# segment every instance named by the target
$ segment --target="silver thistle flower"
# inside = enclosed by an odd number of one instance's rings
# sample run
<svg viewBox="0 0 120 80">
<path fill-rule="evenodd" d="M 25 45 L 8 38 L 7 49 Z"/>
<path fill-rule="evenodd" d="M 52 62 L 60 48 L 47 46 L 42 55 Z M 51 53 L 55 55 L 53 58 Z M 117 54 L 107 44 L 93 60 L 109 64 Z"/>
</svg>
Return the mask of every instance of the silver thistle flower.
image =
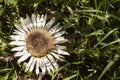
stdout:
<svg viewBox="0 0 120 80">
<path fill-rule="evenodd" d="M 64 57 L 61 55 L 69 55 L 69 53 L 65 51 L 66 47 L 61 45 L 59 45 L 67 41 L 67 39 L 66 39 L 62 36 L 65 32 L 66 31 L 62 31 L 62 27 L 58 25 L 60 25 L 60 23 L 57 23 L 57 24 L 53 26 L 54 21 L 55 23 L 55 19 L 54 17 L 47 23 L 46 24 L 47 16 L 48 15 L 41 15 L 41 16 L 37 14 L 37 15 L 32 14 L 31 18 L 28 16 L 26 16 L 26 19 L 21 18 L 21 26 L 15 25 L 16 29 L 14 30 L 13 35 L 10 36 L 12 40 L 9 44 L 13 46 L 16 46 L 11 50 L 17 52 L 13 55 L 16 57 L 21 57 L 18 59 L 18 63 L 25 62 L 27 60 L 29 60 L 25 66 L 25 71 L 33 71 L 33 68 L 38 76 L 39 72 L 40 74 L 40 69 L 42 70 L 42 74 L 45 74 L 46 71 L 50 72 L 50 71 L 58 68 L 58 63 L 57 65 L 56 59 L 60 60 Z"/>
</svg>

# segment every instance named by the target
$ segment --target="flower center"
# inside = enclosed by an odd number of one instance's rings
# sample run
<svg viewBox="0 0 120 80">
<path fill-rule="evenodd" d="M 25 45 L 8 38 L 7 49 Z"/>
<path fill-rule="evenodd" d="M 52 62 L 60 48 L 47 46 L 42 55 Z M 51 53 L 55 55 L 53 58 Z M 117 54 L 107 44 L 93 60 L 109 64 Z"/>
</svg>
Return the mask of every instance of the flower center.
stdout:
<svg viewBox="0 0 120 80">
<path fill-rule="evenodd" d="M 49 33 L 49 32 L 44 29 L 39 29 L 41 30 L 37 30 L 33 31 L 29 34 L 28 35 L 26 39 L 26 46 L 28 50 L 33 56 L 39 57 L 46 56 L 44 55 L 48 54 L 49 51 L 54 48 L 54 45 L 53 38 Z"/>
</svg>

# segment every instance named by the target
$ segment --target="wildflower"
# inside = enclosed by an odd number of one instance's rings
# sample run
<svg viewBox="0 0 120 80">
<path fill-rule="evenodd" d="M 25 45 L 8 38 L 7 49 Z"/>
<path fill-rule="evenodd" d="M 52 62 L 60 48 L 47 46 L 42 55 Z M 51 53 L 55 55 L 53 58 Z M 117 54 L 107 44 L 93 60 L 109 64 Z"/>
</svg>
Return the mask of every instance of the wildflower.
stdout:
<svg viewBox="0 0 120 80">
<path fill-rule="evenodd" d="M 45 74 L 46 71 L 50 72 L 52 69 L 52 71 L 58 68 L 58 64 L 57 64 L 56 60 L 60 60 L 64 58 L 63 57 L 62 55 L 69 55 L 69 53 L 65 51 L 66 47 L 62 45 L 60 45 L 64 43 L 68 40 L 62 36 L 65 32 L 66 31 L 62 31 L 62 27 L 58 25 L 60 25 L 60 23 L 58 23 L 55 25 L 53 25 L 55 21 L 55 20 L 54 16 L 48 23 L 46 23 L 47 19 L 47 15 L 41 15 L 41 17 L 38 13 L 37 15 L 32 14 L 31 19 L 27 14 L 26 19 L 21 18 L 21 26 L 17 25 L 15 25 L 16 29 L 14 30 L 13 35 L 10 36 L 12 40 L 9 44 L 13 46 L 16 46 L 10 51 L 15 51 L 14 57 L 19 57 L 18 62 L 19 63 L 28 61 L 26 65 L 25 66 L 25 71 L 31 71 L 31 73 L 34 69 L 37 75 L 41 72 L 43 74 Z"/>
</svg>

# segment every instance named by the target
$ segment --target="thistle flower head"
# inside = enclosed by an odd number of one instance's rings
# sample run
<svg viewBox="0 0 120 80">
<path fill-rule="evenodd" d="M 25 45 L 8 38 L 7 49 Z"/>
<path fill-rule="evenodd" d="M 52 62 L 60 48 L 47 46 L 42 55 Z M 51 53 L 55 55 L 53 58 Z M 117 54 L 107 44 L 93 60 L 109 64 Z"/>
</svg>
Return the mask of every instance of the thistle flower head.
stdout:
<svg viewBox="0 0 120 80">
<path fill-rule="evenodd" d="M 67 39 L 66 39 L 62 36 L 65 32 L 66 31 L 62 31 L 62 27 L 58 25 L 60 25 L 60 23 L 58 23 L 55 25 L 53 25 L 55 21 L 55 20 L 54 16 L 50 21 L 46 23 L 47 17 L 47 15 L 41 15 L 41 17 L 38 13 L 37 15 L 32 14 L 31 18 L 28 16 L 26 16 L 26 19 L 21 18 L 21 26 L 15 25 L 16 29 L 14 30 L 13 35 L 10 36 L 12 40 L 9 44 L 15 47 L 11 49 L 13 50 L 11 51 L 15 51 L 14 57 L 19 57 L 18 62 L 18 63 L 25 62 L 28 60 L 27 64 L 25 66 L 25 71 L 31 71 L 35 70 L 36 74 L 39 74 L 41 69 L 42 74 L 45 74 L 46 71 L 50 72 L 52 69 L 52 71 L 58 68 L 58 65 L 56 61 L 57 59 L 60 60 L 64 57 L 61 55 L 69 55 L 69 53 L 65 51 L 66 47 L 61 45 L 67 41 Z"/>
</svg>

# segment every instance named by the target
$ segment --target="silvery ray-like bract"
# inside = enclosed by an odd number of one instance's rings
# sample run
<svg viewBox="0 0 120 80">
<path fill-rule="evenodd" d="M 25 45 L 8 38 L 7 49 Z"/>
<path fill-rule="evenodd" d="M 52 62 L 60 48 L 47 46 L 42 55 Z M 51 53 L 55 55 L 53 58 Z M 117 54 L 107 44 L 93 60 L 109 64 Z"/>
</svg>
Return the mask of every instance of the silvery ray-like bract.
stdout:
<svg viewBox="0 0 120 80">
<path fill-rule="evenodd" d="M 9 44 L 14 47 L 10 50 L 15 52 L 14 55 L 15 57 L 19 57 L 18 62 L 18 63 L 25 62 L 25 72 L 29 71 L 33 72 L 31 71 L 35 70 L 37 76 L 40 73 L 45 74 L 46 71 L 51 72 L 49 71 L 53 71 L 58 68 L 57 60 L 61 60 L 63 59 L 63 55 L 69 55 L 69 53 L 65 51 L 66 49 L 66 47 L 60 44 L 66 43 L 64 42 L 69 41 L 63 37 L 63 35 L 65 32 L 64 30 L 63 32 L 61 25 L 60 27 L 60 23 L 58 23 L 55 25 L 53 25 L 55 21 L 55 19 L 54 17 L 49 21 L 46 23 L 47 19 L 47 15 L 42 15 L 40 16 L 39 14 L 35 15 L 33 13 L 31 17 L 30 17 L 27 15 L 25 19 L 21 18 L 21 25 L 15 24 L 16 29 L 14 29 L 13 35 L 10 36 L 12 41 Z"/>
</svg>

